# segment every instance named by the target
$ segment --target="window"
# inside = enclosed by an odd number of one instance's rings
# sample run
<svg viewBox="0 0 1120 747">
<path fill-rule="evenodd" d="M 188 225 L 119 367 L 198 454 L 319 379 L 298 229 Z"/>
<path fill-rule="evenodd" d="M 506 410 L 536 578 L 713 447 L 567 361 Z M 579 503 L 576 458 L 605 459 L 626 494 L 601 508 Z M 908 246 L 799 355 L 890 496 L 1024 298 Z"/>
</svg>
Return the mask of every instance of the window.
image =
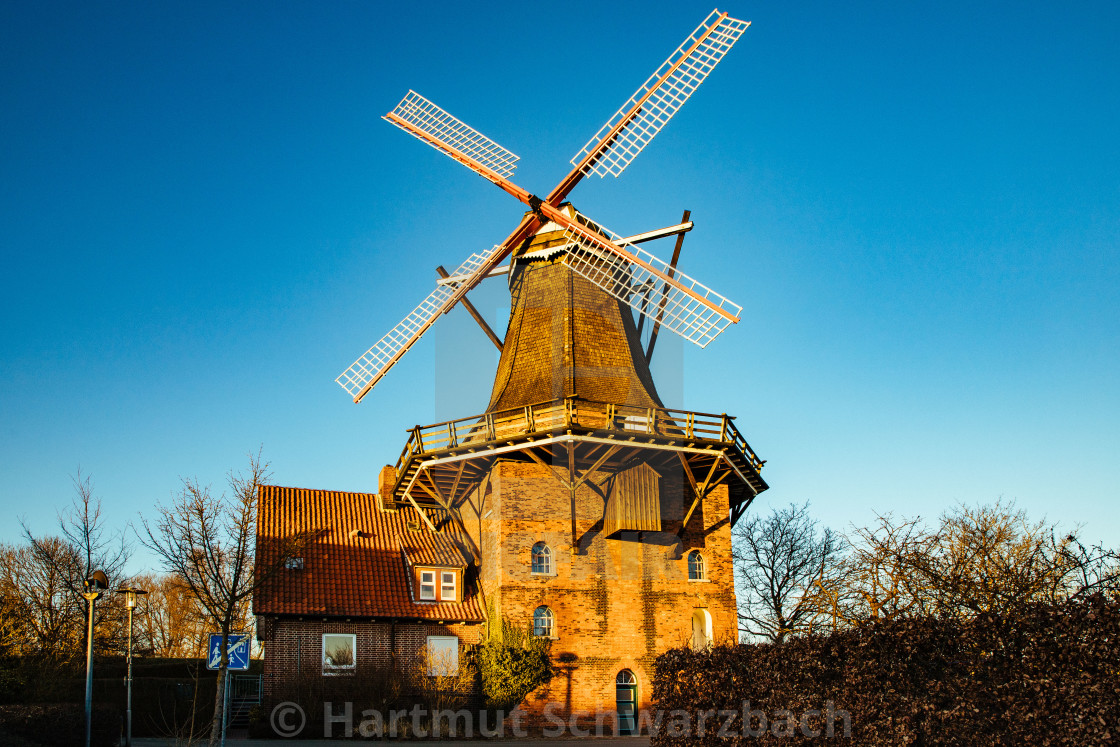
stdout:
<svg viewBox="0 0 1120 747">
<path fill-rule="evenodd" d="M 356 668 L 356 636 L 352 634 L 323 634 L 322 639 L 322 664 L 324 673 L 330 673 L 351 670 Z"/>
<path fill-rule="evenodd" d="M 531 573 L 536 574 L 550 575 L 553 573 L 552 566 L 552 554 L 550 548 L 543 542 L 538 542 L 532 547 L 531 564 Z"/>
<path fill-rule="evenodd" d="M 290 556 L 285 559 L 284 564 L 285 569 L 290 570 L 304 570 L 304 561 L 302 557 L 292 557 Z"/>
<path fill-rule="evenodd" d="M 540 606 L 534 611 L 533 622 L 533 632 L 535 636 L 549 638 L 553 637 L 554 629 L 554 617 L 552 611 L 546 606 Z"/>
<path fill-rule="evenodd" d="M 706 580 L 706 576 L 705 561 L 703 555 L 697 550 L 693 550 L 688 555 L 688 577 L 690 581 L 699 581 Z"/>
<path fill-rule="evenodd" d="M 429 636 L 427 640 L 427 655 L 428 675 L 435 677 L 457 676 L 458 672 L 459 638 L 453 636 Z"/>
<path fill-rule="evenodd" d="M 453 571 L 441 571 L 441 587 L 440 596 L 442 601 L 456 601 L 456 573 Z"/>
<path fill-rule="evenodd" d="M 435 571 L 424 570 L 420 574 L 420 600 L 436 600 Z"/>
<path fill-rule="evenodd" d="M 636 677 L 630 669 L 624 669 L 616 676 L 616 704 L 618 716 L 619 732 L 625 735 L 637 735 L 636 707 L 636 698 L 637 684 Z"/>
</svg>

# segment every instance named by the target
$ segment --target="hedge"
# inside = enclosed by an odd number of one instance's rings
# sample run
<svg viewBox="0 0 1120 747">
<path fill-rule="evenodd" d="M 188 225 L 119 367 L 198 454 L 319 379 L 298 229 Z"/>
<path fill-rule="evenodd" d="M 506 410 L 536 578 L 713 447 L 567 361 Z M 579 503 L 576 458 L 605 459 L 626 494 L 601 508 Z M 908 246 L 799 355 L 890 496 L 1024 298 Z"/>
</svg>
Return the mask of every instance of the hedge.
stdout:
<svg viewBox="0 0 1120 747">
<path fill-rule="evenodd" d="M 833 743 L 840 742 L 862 745 L 1098 745 L 1120 743 L 1120 602 L 1096 597 L 1059 606 L 1032 606 L 1011 617 L 982 616 L 967 622 L 924 618 L 875 622 L 832 635 L 796 637 L 783 643 L 725 646 L 702 652 L 675 649 L 658 657 L 652 695 L 655 711 L 644 717 L 653 730 L 652 747 L 665 745 Z"/>
<path fill-rule="evenodd" d="M 11 735 L 45 747 L 72 747 L 83 743 L 85 723 L 84 706 L 75 704 L 0 705 L 0 735 Z M 109 705 L 95 705 L 92 712 L 91 745 L 95 747 L 116 747 L 120 741 L 122 730 L 122 714 L 120 709 Z"/>
</svg>

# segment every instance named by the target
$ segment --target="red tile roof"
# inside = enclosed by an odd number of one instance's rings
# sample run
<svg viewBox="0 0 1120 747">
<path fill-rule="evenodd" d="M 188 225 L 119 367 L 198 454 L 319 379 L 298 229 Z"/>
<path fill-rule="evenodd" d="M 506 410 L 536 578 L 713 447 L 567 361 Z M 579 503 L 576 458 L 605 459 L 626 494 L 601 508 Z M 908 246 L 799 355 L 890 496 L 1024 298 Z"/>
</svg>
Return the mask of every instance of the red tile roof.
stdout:
<svg viewBox="0 0 1120 747">
<path fill-rule="evenodd" d="M 443 561 L 429 564 L 463 568 L 467 565 L 452 535 L 414 530 L 408 525 L 421 521 L 412 507 L 393 512 L 380 511 L 375 494 L 260 486 L 258 493 L 257 559 L 259 568 L 269 568 L 283 562 L 292 536 L 306 535 L 311 537 L 302 549 L 303 567 L 300 571 L 281 568 L 267 578 L 254 597 L 254 614 L 393 618 L 483 622 L 483 612 L 474 583 L 466 584 L 462 603 L 413 603 L 409 589 L 410 580 L 402 552 L 413 552 L 418 557 Z"/>
<path fill-rule="evenodd" d="M 408 561 L 412 566 L 464 568 L 468 565 L 461 550 L 451 542 L 443 535 L 422 531 L 414 531 L 398 535 L 399 544 Z"/>
</svg>

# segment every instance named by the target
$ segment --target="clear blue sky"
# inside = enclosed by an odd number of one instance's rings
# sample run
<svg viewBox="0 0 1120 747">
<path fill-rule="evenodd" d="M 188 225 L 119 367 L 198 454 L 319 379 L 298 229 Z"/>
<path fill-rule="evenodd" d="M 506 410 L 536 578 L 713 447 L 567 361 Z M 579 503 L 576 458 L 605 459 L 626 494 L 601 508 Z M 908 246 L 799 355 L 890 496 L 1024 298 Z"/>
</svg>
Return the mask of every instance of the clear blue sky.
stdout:
<svg viewBox="0 0 1120 747">
<path fill-rule="evenodd" d="M 355 406 L 332 379 L 432 288 L 434 270 L 505 238 L 522 211 L 510 197 L 379 119 L 412 87 L 523 157 L 516 181 L 542 195 L 567 171 L 567 160 L 712 7 L 696 2 L 525 4 L 11 2 L 0 7 L 0 540 L 15 540 L 19 515 L 43 533 L 72 494 L 69 478 L 80 466 L 120 526 L 176 491 L 184 475 L 215 484 L 261 445 L 280 485 L 373 491 L 379 467 L 396 459 L 411 425 L 476 413 L 485 405 L 496 356 L 461 309 L 443 321 L 363 403 Z M 586 181 L 571 196 L 581 209 L 624 235 L 674 223 L 687 207 L 698 225 L 686 242 L 681 267 L 744 305 L 743 320 L 706 349 L 666 344 L 660 351 L 661 388 L 669 406 L 731 413 L 763 459 L 772 489 L 757 505 L 810 500 L 818 517 L 836 528 L 870 521 L 875 511 L 934 516 L 954 503 L 1013 498 L 1034 517 L 1085 525 L 1086 538 L 1120 545 L 1120 138 L 1120 6 L 1115 3 L 748 3 L 720 8 L 754 23 L 705 85 L 620 179 Z M 502 281 L 491 281 L 476 300 L 497 325 L 508 300 Z M 670 242 L 648 247 L 668 256 Z"/>
</svg>

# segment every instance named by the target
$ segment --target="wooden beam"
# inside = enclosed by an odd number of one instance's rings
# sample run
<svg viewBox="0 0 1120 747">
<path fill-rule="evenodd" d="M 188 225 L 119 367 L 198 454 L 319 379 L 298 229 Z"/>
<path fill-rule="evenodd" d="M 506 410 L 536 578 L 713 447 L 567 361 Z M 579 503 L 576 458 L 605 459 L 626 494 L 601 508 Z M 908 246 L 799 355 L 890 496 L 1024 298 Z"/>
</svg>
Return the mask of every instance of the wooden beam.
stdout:
<svg viewBox="0 0 1120 747">
<path fill-rule="evenodd" d="M 578 488 L 615 453 L 623 447 L 620 446 L 613 446 L 606 451 L 590 468 L 583 472 L 583 476 L 579 478 L 574 487 Z"/>
<path fill-rule="evenodd" d="M 410 492 L 406 492 L 405 496 L 432 532 L 434 533 L 438 531 L 428 517 L 424 511 L 411 496 Z"/>
<path fill-rule="evenodd" d="M 626 245 L 643 243 L 690 231 L 695 225 L 689 221 L 679 224 L 621 238 L 620 244 Z M 470 275 L 447 276 L 437 281 L 437 285 L 458 285 L 469 279 Z M 508 274 L 511 269 L 511 264 L 505 264 L 494 268 L 487 273 L 485 278 L 497 277 Z"/>
<path fill-rule="evenodd" d="M 461 477 L 467 464 L 466 460 L 461 462 L 451 489 L 450 502 L 453 506 L 457 496 L 457 491 Z"/>
<path fill-rule="evenodd" d="M 647 364 L 651 361 L 665 307 L 665 298 L 663 297 L 651 334 L 650 340 L 645 355 Z M 679 233 L 677 237 L 670 265 L 668 271 L 668 275 L 671 279 L 675 273 L 675 268 L 679 259 L 680 253 L 683 246 L 684 233 Z M 685 210 L 683 214 L 682 223 L 688 223 L 690 216 L 690 210 Z M 667 286 L 663 289 L 663 294 L 668 291 Z"/>
<path fill-rule="evenodd" d="M 698 486 L 693 475 L 682 455 L 681 460 L 692 485 L 696 492 L 695 497 L 683 520 L 677 536 L 682 536 L 693 513 L 710 491 L 714 487 L 727 477 L 725 472 L 715 483 L 711 483 L 712 477 L 722 458 L 722 452 L 714 461 L 703 483 Z"/>
<path fill-rule="evenodd" d="M 497 348 L 499 352 L 503 352 L 503 342 L 495 333 L 482 316 L 465 295 L 461 299 L 461 303 L 491 341 Z M 436 267 L 437 272 L 441 278 L 448 278 L 449 274 L 442 265 Z"/>
<path fill-rule="evenodd" d="M 573 554 L 578 553 L 578 542 L 576 516 L 576 490 L 577 486 L 575 480 L 575 443 L 570 440 L 567 444 L 570 493 L 571 523 L 572 547 Z"/>
<path fill-rule="evenodd" d="M 465 528 L 460 515 L 453 507 L 450 501 L 444 497 L 442 492 L 435 481 L 430 471 L 425 471 L 425 476 L 431 484 L 433 490 L 429 490 L 419 479 L 417 484 L 443 507 L 449 520 L 456 525 L 462 535 L 470 546 L 473 560 L 477 563 L 480 559 L 479 549 Z"/>
<path fill-rule="evenodd" d="M 704 496 L 706 496 L 710 489 L 709 484 L 716 469 L 720 463 L 722 456 L 720 454 L 714 461 L 703 483 L 701 483 L 701 488 Z"/>
<path fill-rule="evenodd" d="M 699 495 L 700 489 L 688 463 L 684 456 L 681 452 L 676 452 L 684 470 L 686 476 L 694 492 L 694 494 Z"/>
<path fill-rule="evenodd" d="M 545 462 L 531 449 L 525 449 L 524 452 L 539 465 L 545 468 L 566 488 L 571 488 L 571 483 L 557 474 L 552 465 Z"/>
</svg>

